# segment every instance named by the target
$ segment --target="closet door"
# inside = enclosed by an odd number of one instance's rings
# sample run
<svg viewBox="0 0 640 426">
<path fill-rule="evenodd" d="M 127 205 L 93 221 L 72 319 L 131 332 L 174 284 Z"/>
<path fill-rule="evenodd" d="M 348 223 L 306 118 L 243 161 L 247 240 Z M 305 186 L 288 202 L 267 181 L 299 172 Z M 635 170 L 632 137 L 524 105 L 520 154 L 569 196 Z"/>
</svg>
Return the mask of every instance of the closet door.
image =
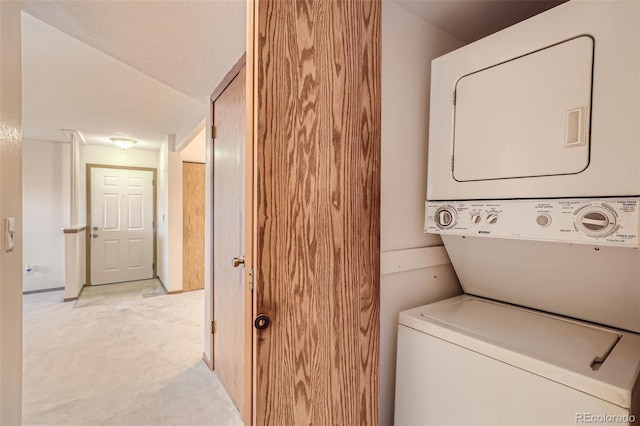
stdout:
<svg viewBox="0 0 640 426">
<path fill-rule="evenodd" d="M 246 133 L 245 122 L 246 108 L 245 71 L 244 66 L 233 78 L 218 97 L 213 102 L 213 120 L 215 131 L 213 146 L 213 326 L 213 368 L 228 393 L 247 423 L 246 409 L 250 409 L 249 387 L 251 371 L 250 362 L 250 327 L 248 334 L 246 325 L 251 321 L 251 312 L 245 308 L 247 288 L 245 280 L 245 155 Z"/>
</svg>

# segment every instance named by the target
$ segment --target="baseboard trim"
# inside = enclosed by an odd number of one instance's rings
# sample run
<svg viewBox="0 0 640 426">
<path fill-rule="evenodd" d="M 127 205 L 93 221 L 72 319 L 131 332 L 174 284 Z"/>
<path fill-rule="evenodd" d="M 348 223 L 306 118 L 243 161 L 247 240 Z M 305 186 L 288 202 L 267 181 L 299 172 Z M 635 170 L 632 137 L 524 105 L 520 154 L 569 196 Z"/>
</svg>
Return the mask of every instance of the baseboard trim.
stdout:
<svg viewBox="0 0 640 426">
<path fill-rule="evenodd" d="M 203 362 L 207 365 L 210 370 L 213 370 L 213 365 L 207 356 L 206 353 L 203 352 Z"/>
<path fill-rule="evenodd" d="M 172 295 L 175 294 L 179 294 L 184 292 L 184 290 L 176 290 L 172 291 L 168 291 L 168 294 Z"/>
<path fill-rule="evenodd" d="M 391 274 L 413 270 L 427 268 L 451 263 L 444 246 L 433 246 L 431 247 L 425 247 L 385 252 L 381 253 L 381 275 Z"/>
<path fill-rule="evenodd" d="M 23 291 L 23 295 L 35 294 L 48 292 L 59 291 L 64 290 L 64 287 L 58 287 L 54 288 L 44 289 L 35 290 Z"/>
</svg>

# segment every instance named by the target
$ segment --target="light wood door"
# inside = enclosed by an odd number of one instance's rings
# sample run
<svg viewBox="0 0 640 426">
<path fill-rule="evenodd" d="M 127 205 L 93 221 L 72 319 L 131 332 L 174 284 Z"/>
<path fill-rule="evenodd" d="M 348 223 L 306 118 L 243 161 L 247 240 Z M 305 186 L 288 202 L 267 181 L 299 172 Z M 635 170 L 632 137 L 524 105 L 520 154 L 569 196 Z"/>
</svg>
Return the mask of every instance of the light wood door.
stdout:
<svg viewBox="0 0 640 426">
<path fill-rule="evenodd" d="M 154 278 L 154 232 L 153 228 L 154 212 L 153 193 L 154 175 L 152 170 L 135 170 L 116 168 L 106 168 L 90 167 L 90 188 L 91 192 L 89 214 L 90 256 L 90 278 L 93 285 Z"/>
<path fill-rule="evenodd" d="M 183 162 L 183 291 L 204 289 L 204 236 L 205 218 L 204 214 L 205 204 L 205 164 L 197 163 Z"/>
<path fill-rule="evenodd" d="M 243 259 L 245 254 L 244 230 L 245 212 L 245 101 L 245 73 L 244 68 L 231 82 L 213 104 L 214 121 L 215 131 L 213 161 L 213 227 L 214 231 L 213 240 L 213 288 L 215 332 L 213 338 L 213 360 L 214 370 L 242 415 L 245 408 L 245 375 L 250 373 L 245 366 L 245 324 L 250 312 L 245 312 L 245 300 L 244 265 L 233 266 L 232 258 Z"/>
<path fill-rule="evenodd" d="M 381 1 L 327 1 L 294 3 L 278 0 L 257 0 L 255 4 L 255 40 L 256 157 L 256 205 L 255 314 L 267 314 L 271 320 L 269 328 L 255 332 L 254 421 L 258 425 L 377 425 L 379 400 L 380 169 L 381 114 L 380 57 Z"/>
</svg>

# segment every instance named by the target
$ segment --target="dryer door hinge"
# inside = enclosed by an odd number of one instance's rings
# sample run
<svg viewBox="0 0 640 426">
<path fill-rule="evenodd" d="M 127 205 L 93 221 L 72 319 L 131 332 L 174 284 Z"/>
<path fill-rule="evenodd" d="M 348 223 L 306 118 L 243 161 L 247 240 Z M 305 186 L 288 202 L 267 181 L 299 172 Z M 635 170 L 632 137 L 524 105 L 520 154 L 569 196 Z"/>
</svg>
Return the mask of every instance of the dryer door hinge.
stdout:
<svg viewBox="0 0 640 426">
<path fill-rule="evenodd" d="M 216 138 L 216 134 L 217 130 L 215 126 L 212 126 L 211 129 L 211 138 L 214 139 Z"/>
<path fill-rule="evenodd" d="M 251 268 L 249 273 L 250 275 L 249 288 L 253 293 L 254 287 L 254 268 Z"/>
<path fill-rule="evenodd" d="M 214 334 L 216 330 L 216 321 L 211 321 L 211 334 Z"/>
</svg>

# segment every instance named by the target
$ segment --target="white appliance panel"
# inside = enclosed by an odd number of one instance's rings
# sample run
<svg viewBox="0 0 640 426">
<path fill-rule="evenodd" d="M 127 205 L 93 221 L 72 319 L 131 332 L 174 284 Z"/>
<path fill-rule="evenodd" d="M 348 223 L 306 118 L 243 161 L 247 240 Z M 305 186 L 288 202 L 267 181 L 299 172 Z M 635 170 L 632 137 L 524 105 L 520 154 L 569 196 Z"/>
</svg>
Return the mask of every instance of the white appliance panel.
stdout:
<svg viewBox="0 0 640 426">
<path fill-rule="evenodd" d="M 640 250 L 627 248 L 524 240 L 448 235 L 442 235 L 445 246 L 465 293 L 489 298 L 623 329 L 640 333 Z"/>
<path fill-rule="evenodd" d="M 545 241 L 638 248 L 640 228 L 640 198 L 583 199 L 496 200 L 492 201 L 482 200 L 435 202 L 427 202 L 425 213 L 425 232 L 429 233 Z"/>
<path fill-rule="evenodd" d="M 432 200 L 632 196 L 640 195 L 640 96 L 640 1 L 618 1 L 598 2 L 574 0 L 441 57 L 432 62 L 432 71 L 427 199 Z M 556 152 L 550 159 L 543 158 L 551 139 L 540 141 L 546 147 L 531 157 L 530 165 L 506 146 L 510 142 L 503 140 L 490 147 L 491 159 L 478 158 L 477 162 L 489 162 L 474 166 L 470 139 L 465 143 L 469 150 L 460 153 L 454 145 L 456 111 L 452 100 L 456 84 L 462 77 L 571 39 L 582 40 L 582 36 L 593 37 L 594 43 L 592 101 L 590 111 L 584 111 L 582 117 L 591 116 L 590 136 L 585 135 L 589 148 L 589 163 L 584 171 L 577 173 L 584 164 L 584 157 L 582 153 L 565 162 Z M 533 139 L 529 139 L 531 113 L 519 99 L 520 114 L 516 111 L 509 114 L 508 132 L 525 140 L 517 143 L 531 152 L 535 151 Z M 579 113 L 552 119 L 555 129 L 546 130 L 554 137 L 573 139 L 573 135 L 565 135 L 568 121 L 579 121 Z M 570 101 L 545 106 L 554 109 L 584 108 L 584 101 L 577 94 L 574 107 Z M 560 152 L 581 152 L 588 145 L 556 148 Z M 504 178 L 510 176 L 551 173 L 571 173 L 545 176 Z M 486 88 L 487 96 L 501 86 L 493 84 Z M 500 159 L 499 154 L 515 160 L 513 166 Z M 546 117 L 546 112 L 536 110 L 533 116 Z M 544 65 L 545 73 L 554 65 Z M 458 181 L 456 179 L 486 179 Z M 473 100 L 481 104 L 484 99 Z"/>
<path fill-rule="evenodd" d="M 459 181 L 466 181 L 579 173 L 587 167 L 589 162 L 589 137 L 593 51 L 593 38 L 581 36 L 462 77 L 457 82 L 455 87 L 453 177 Z"/>
</svg>

